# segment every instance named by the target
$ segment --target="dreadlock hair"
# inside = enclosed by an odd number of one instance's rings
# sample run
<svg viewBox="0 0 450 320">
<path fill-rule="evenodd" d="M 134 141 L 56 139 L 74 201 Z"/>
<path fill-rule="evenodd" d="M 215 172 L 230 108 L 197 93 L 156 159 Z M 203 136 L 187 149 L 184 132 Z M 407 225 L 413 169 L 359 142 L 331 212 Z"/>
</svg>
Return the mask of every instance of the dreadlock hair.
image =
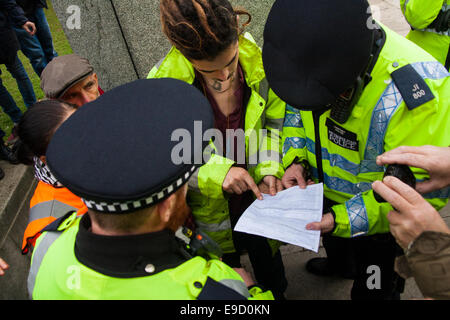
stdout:
<svg viewBox="0 0 450 320">
<path fill-rule="evenodd" d="M 167 36 L 171 43 L 189 60 L 205 60 L 212 61 L 222 52 L 235 42 L 238 41 L 239 35 L 244 31 L 239 28 L 237 16 L 241 15 L 247 15 L 248 19 L 243 25 L 244 29 L 251 21 L 251 16 L 246 10 L 240 9 L 234 9 L 228 0 L 160 0 L 161 21 L 163 33 Z"/>
</svg>

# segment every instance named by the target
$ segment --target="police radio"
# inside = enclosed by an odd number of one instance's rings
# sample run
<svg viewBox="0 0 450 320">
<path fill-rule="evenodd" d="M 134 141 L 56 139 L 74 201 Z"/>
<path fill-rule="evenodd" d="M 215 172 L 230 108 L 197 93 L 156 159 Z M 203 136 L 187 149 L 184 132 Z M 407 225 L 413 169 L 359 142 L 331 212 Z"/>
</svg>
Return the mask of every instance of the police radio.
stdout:
<svg viewBox="0 0 450 320">
<path fill-rule="evenodd" d="M 184 250 L 189 256 L 189 258 L 200 256 L 208 260 L 211 259 L 218 259 L 223 256 L 223 252 L 219 245 L 211 238 L 208 235 L 201 231 L 193 231 L 186 227 L 181 227 L 176 234 L 177 237 L 184 242 Z"/>
<path fill-rule="evenodd" d="M 384 34 L 380 29 L 374 30 L 372 52 L 369 58 L 366 69 L 358 76 L 352 87 L 348 89 L 343 93 L 340 94 L 334 102 L 327 106 L 331 111 L 330 117 L 338 123 L 343 124 L 347 122 L 351 115 L 354 108 L 360 99 L 367 84 L 372 80 L 371 73 L 375 65 L 378 56 L 384 44 Z"/>
<path fill-rule="evenodd" d="M 409 167 L 405 165 L 393 164 L 395 165 L 389 165 L 386 169 L 383 179 L 388 176 L 392 176 L 397 178 L 414 189 L 415 189 L 416 185 L 416 179 L 413 173 Z M 381 196 L 374 191 L 374 196 L 377 202 L 382 203 L 386 202 Z"/>
<path fill-rule="evenodd" d="M 335 102 L 330 105 L 331 109 L 331 115 L 330 113 L 331 118 L 341 124 L 347 122 L 356 104 L 361 96 L 363 90 L 364 88 L 363 81 L 359 75 L 356 84 L 345 92 L 343 94 L 339 95 Z"/>
</svg>

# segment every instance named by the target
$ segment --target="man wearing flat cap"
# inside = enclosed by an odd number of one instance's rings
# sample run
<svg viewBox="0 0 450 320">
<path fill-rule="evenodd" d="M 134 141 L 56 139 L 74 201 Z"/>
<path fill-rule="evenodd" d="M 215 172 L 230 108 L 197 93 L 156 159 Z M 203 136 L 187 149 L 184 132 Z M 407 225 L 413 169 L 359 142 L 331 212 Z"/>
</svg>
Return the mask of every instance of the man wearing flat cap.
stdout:
<svg viewBox="0 0 450 320">
<path fill-rule="evenodd" d="M 341 1 L 291 0 L 277 0 L 270 12 L 264 33 L 263 59 L 267 77 L 271 87 L 280 98 L 288 103 L 283 132 L 283 163 L 286 169 L 282 182 L 286 188 L 298 185 L 305 187 L 305 178 L 309 173 L 316 182 L 324 184 L 324 214 L 322 220 L 308 225 L 309 230 L 321 230 L 328 258 L 316 258 L 307 262 L 307 270 L 318 275 L 338 274 L 355 279 L 351 294 L 352 299 L 399 299 L 405 282 L 394 272 L 394 261 L 399 249 L 390 233 L 387 215 L 392 209 L 391 205 L 376 201 L 372 188 L 372 183 L 383 178 L 385 168 L 376 164 L 376 156 L 402 145 L 416 146 L 430 144 L 443 147 L 450 145 L 450 80 L 448 71 L 430 55 L 399 35 L 373 20 L 366 0 Z M 424 196 L 437 209 L 443 208 L 448 201 L 449 188 Z M 416 179 L 423 180 L 429 178 L 425 171 L 413 168 Z"/>
<path fill-rule="evenodd" d="M 209 299 L 256 299 L 273 298 L 272 294 L 255 286 L 249 289 L 239 274 L 219 260 L 192 256 L 185 243 L 176 237 L 175 233 L 184 222 L 189 212 L 186 202 L 187 182 L 201 164 L 194 164 L 195 155 L 201 155 L 208 142 L 192 144 L 190 163 L 175 164 L 172 160 L 172 151 L 176 142 L 172 141 L 172 133 L 178 129 L 185 130 L 194 136 L 194 123 L 200 121 L 205 131 L 213 126 L 213 117 L 206 99 L 194 88 L 178 80 L 170 79 L 140 80 L 113 89 L 95 101 L 86 105 L 71 116 L 57 131 L 53 137 L 47 151 L 47 163 L 52 172 L 63 185 L 83 199 L 90 211 L 82 217 L 70 213 L 48 226 L 39 239 L 33 254 L 28 283 L 29 295 L 34 299 Z M 127 139 L 130 135 L 137 138 L 131 144 Z"/>
<path fill-rule="evenodd" d="M 98 78 L 92 66 L 87 59 L 83 58 L 76 54 L 71 54 L 60 56 L 53 59 L 45 68 L 41 75 L 41 87 L 47 99 L 59 99 L 75 105 L 79 107 L 98 98 L 103 92 L 98 83 Z"/>
</svg>

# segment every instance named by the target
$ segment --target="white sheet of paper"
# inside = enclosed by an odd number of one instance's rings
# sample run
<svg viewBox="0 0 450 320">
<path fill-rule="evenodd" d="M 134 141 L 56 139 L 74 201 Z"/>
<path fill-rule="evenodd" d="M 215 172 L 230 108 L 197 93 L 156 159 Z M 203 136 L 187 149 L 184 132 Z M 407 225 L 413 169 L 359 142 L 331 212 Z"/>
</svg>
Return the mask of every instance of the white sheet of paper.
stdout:
<svg viewBox="0 0 450 320">
<path fill-rule="evenodd" d="M 258 235 L 296 245 L 313 251 L 317 253 L 318 251 L 320 239 L 320 231 L 306 230 L 306 225 L 312 222 L 320 222 L 322 217 L 323 195 L 323 184 L 314 184 L 305 189 L 301 189 L 297 186 L 281 191 L 275 196 L 263 194 L 263 200 L 255 200 L 242 215 L 234 229 L 236 231 Z"/>
</svg>

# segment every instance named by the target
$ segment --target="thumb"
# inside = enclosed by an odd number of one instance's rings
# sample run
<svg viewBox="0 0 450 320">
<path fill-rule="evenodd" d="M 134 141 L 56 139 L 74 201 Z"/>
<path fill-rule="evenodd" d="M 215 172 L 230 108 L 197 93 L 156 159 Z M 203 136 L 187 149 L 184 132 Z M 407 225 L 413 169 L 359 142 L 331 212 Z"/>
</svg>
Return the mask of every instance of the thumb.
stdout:
<svg viewBox="0 0 450 320">
<path fill-rule="evenodd" d="M 322 223 L 320 222 L 312 222 L 314 223 L 310 223 L 306 225 L 306 230 L 315 230 L 320 231 L 322 228 Z"/>
<path fill-rule="evenodd" d="M 319 222 L 314 222 L 307 225 L 306 228 L 308 230 L 314 230 L 321 231 L 321 233 L 326 233 L 330 232 L 333 228 L 335 222 L 333 217 L 331 213 L 326 213 L 328 214 L 323 215 L 321 221 Z"/>
</svg>

